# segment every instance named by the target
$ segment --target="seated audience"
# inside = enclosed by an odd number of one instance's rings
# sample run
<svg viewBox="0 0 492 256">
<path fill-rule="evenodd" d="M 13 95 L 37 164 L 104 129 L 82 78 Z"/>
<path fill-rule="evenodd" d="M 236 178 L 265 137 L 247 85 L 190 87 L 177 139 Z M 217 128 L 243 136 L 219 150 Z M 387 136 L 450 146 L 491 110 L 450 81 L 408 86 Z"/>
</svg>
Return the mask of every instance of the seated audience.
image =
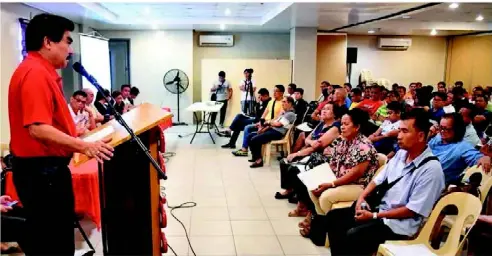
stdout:
<svg viewBox="0 0 492 256">
<path fill-rule="evenodd" d="M 351 98 L 350 93 L 352 89 L 352 85 L 349 83 L 344 83 L 344 86 L 343 86 L 346 90 L 346 96 L 347 94 L 349 98 Z"/>
<path fill-rule="evenodd" d="M 453 99 L 453 104 L 455 111 L 455 112 L 459 112 L 462 106 L 470 102 L 464 96 L 465 90 L 461 87 L 455 87 L 452 89 Z"/>
<path fill-rule="evenodd" d="M 398 137 L 398 143 L 401 149 L 386 165 L 382 171 L 373 179 L 360 195 L 355 205 L 349 208 L 336 209 L 329 212 L 326 218 L 326 224 L 331 251 L 331 255 L 371 255 L 376 253 L 379 245 L 389 240 L 406 240 L 414 236 L 418 232 L 423 220 L 429 216 L 445 185 L 443 172 L 439 162 L 432 158 L 433 154 L 426 144 L 430 124 L 425 115 L 420 115 L 421 110 L 414 110 L 403 116 Z M 373 202 L 365 200 L 377 187 L 389 183 L 391 184 L 380 202 Z"/>
<path fill-rule="evenodd" d="M 404 99 L 408 105 L 413 106 L 416 99 L 416 84 L 414 83 L 410 83 L 409 86 L 409 91 L 404 95 Z"/>
<path fill-rule="evenodd" d="M 346 89 L 339 86 L 335 87 L 334 85 L 335 90 L 334 88 L 333 98 L 332 99 L 334 103 L 340 107 L 344 106 L 348 109 L 350 106 L 352 102 L 351 101 L 347 96 L 347 94 Z"/>
<path fill-rule="evenodd" d="M 406 92 L 406 88 L 403 86 L 398 86 L 398 89 L 397 90 L 399 94 L 401 100 L 405 100 Z"/>
<path fill-rule="evenodd" d="M 378 152 L 386 155 L 392 151 L 396 142 L 396 138 L 399 132 L 401 107 L 400 103 L 395 101 L 391 102 L 387 105 L 388 112 L 387 110 L 388 117 L 387 118 L 376 132 L 368 137 L 369 141 L 373 142 L 374 146 Z"/>
<path fill-rule="evenodd" d="M 110 93 L 109 94 L 109 90 L 105 89 L 104 91 L 105 95 L 104 97 L 99 91 L 96 95 L 96 97 L 94 105 L 97 110 L 104 118 L 102 122 L 103 124 L 114 118 L 113 114 L 108 106 L 109 104 L 106 97 L 109 97 Z"/>
<path fill-rule="evenodd" d="M 130 97 L 131 85 L 127 84 L 122 84 L 120 88 L 121 95 L 123 99 L 124 104 L 126 105 L 130 105 L 131 103 L 129 99 Z M 115 98 L 114 96 L 113 98 Z"/>
<path fill-rule="evenodd" d="M 307 112 L 308 106 L 308 102 L 303 99 L 304 89 L 300 88 L 296 88 L 293 93 L 292 98 L 294 98 L 295 102 L 295 107 L 294 107 L 297 118 L 295 124 L 296 126 L 304 122 L 305 115 Z"/>
<path fill-rule="evenodd" d="M 112 93 L 112 97 L 115 101 L 114 105 L 113 105 L 116 111 L 117 112 L 121 115 L 125 113 L 129 110 L 130 105 L 128 105 L 124 103 L 124 99 L 121 92 L 119 91 L 115 91 Z"/>
<path fill-rule="evenodd" d="M 315 110 L 311 115 L 311 122 L 320 121 L 320 117 L 319 116 L 324 106 L 325 105 L 329 102 L 333 101 L 332 100 L 333 95 L 329 93 L 329 92 L 328 88 L 324 88 L 322 91 L 323 101 L 320 102 Z M 329 87 L 332 88 L 331 84 Z"/>
<path fill-rule="evenodd" d="M 438 92 L 445 93 L 447 93 L 446 83 L 443 81 L 442 81 L 437 84 L 438 90 Z"/>
<path fill-rule="evenodd" d="M 246 126 L 255 123 L 259 122 L 264 113 L 264 112 L 272 98 L 269 95 L 269 91 L 265 88 L 261 88 L 258 92 L 258 101 L 255 107 L 256 109 L 255 114 L 257 114 L 253 117 L 246 116 L 242 113 L 236 115 L 228 129 L 220 134 L 224 136 L 230 136 L 230 139 L 228 143 L 222 146 L 222 148 L 227 148 L 236 149 L 236 142 L 239 136 L 241 131 L 243 131 Z"/>
<path fill-rule="evenodd" d="M 456 87 L 461 87 L 462 88 L 464 84 L 463 83 L 462 81 L 456 81 L 454 85 Z"/>
<path fill-rule="evenodd" d="M 382 101 L 384 102 L 382 106 L 378 108 L 378 109 L 374 115 L 372 115 L 371 119 L 374 120 L 377 125 L 381 125 L 384 120 L 388 117 L 388 110 L 387 106 L 392 102 L 398 102 L 399 96 L 397 91 L 390 91 L 386 96 L 386 98 Z"/>
<path fill-rule="evenodd" d="M 436 92 L 434 93 L 433 94 L 433 103 L 432 107 L 429 112 L 430 112 L 430 118 L 438 123 L 439 123 L 443 115 L 444 117 L 445 112 L 443 108 L 444 107 L 444 103 L 447 99 L 447 95 L 445 93 L 441 92 Z"/>
<path fill-rule="evenodd" d="M 249 142 L 248 138 L 253 134 L 257 134 L 261 125 L 262 120 L 266 121 L 273 120 L 277 119 L 280 115 L 283 110 L 283 104 L 282 102 L 284 97 L 285 87 L 282 85 L 276 85 L 274 89 L 274 99 L 269 102 L 259 122 L 251 124 L 245 126 L 244 130 L 243 139 L 243 143 L 241 149 L 231 152 L 235 156 L 248 156 L 248 146 L 249 148 L 248 142 Z"/>
<path fill-rule="evenodd" d="M 371 98 L 369 99 L 364 99 L 361 103 L 360 101 L 359 105 L 356 107 L 368 112 L 370 116 L 374 115 L 374 114 L 377 110 L 377 109 L 383 105 L 383 103 L 380 99 L 380 97 L 381 87 L 374 85 L 371 89 Z"/>
<path fill-rule="evenodd" d="M 482 166 L 487 173 L 490 169 L 490 158 L 482 154 L 469 143 L 463 140 L 466 129 L 464 121 L 460 114 L 456 113 L 444 114 L 440 122 L 439 133 L 427 143 L 434 155 L 438 157 L 444 172 L 446 184 L 453 184 L 461 180 L 461 175 L 467 167 L 470 167 L 476 165 Z"/>
<path fill-rule="evenodd" d="M 69 110 L 77 129 L 77 136 L 80 136 L 91 130 L 96 128 L 95 116 L 93 114 L 91 110 L 86 107 L 87 95 L 84 91 L 80 90 L 79 91 L 75 91 L 70 99 L 70 103 L 68 105 Z"/>
<path fill-rule="evenodd" d="M 371 97 L 372 86 L 366 86 L 365 88 L 364 86 L 363 92 L 364 90 L 363 99 L 363 100 L 368 99 L 372 98 Z"/>
<path fill-rule="evenodd" d="M 480 142 L 480 138 L 479 138 L 475 129 L 472 123 L 472 121 L 476 115 L 474 105 L 470 104 L 469 104 L 464 105 L 461 109 L 459 113 L 460 113 L 463 119 L 464 123 L 466 127 L 465 134 L 463 138 L 463 140 L 468 142 L 474 147 L 476 147 Z"/>
<path fill-rule="evenodd" d="M 249 161 L 253 163 L 250 167 L 253 168 L 263 167 L 262 150 L 262 146 L 270 142 L 270 141 L 282 139 L 295 122 L 296 116 L 294 112 L 294 101 L 292 97 L 285 97 L 282 101 L 282 107 L 283 111 L 281 115 L 277 118 L 265 121 L 258 126 L 258 131 L 255 133 L 250 133 L 247 138 L 249 147 L 253 158 Z"/>
<path fill-rule="evenodd" d="M 276 193 L 275 198 L 282 199 L 290 198 L 294 196 L 292 187 L 288 179 L 287 170 L 290 166 L 289 164 L 298 159 L 308 156 L 312 153 L 321 151 L 333 142 L 340 134 L 340 125 L 341 127 L 340 119 L 346 112 L 346 108 L 338 107 L 331 102 L 325 105 L 321 113 L 321 121 L 308 136 L 300 136 L 296 142 L 293 153 L 289 154 L 286 159 L 282 160 L 280 165 L 281 177 L 281 188 L 285 189 L 285 191 Z"/>
<path fill-rule="evenodd" d="M 83 91 L 87 94 L 86 109 L 88 111 L 92 112 L 92 114 L 95 118 L 96 125 L 104 121 L 104 116 L 100 114 L 97 110 L 94 105 L 94 93 L 91 89 L 87 88 L 83 89 Z"/>
<path fill-rule="evenodd" d="M 365 136 L 361 134 L 361 128 L 364 124 L 366 113 L 359 109 L 353 109 L 343 116 L 341 120 L 341 131 L 342 141 L 337 144 L 334 148 L 329 147 L 325 149 L 324 155 L 326 156 L 331 169 L 337 178 L 334 182 L 327 184 L 321 184 L 318 189 L 312 191 L 314 202 L 326 189 L 329 200 L 323 200 L 327 205 L 323 210 L 328 211 L 333 203 L 341 201 L 355 200 L 366 185 L 369 183 L 378 167 L 377 153 L 372 144 Z M 296 209 L 289 213 L 290 217 L 306 216 L 316 211 L 315 207 L 306 187 L 299 179 L 296 174 L 291 172 L 294 190 L 299 201 Z M 309 228 L 309 217 L 301 225 L 305 228 Z M 331 193 L 337 191 L 345 191 L 342 193 Z"/>
<path fill-rule="evenodd" d="M 391 86 L 392 89 L 390 90 L 394 91 L 398 91 L 398 89 L 399 85 L 396 83 L 392 84 L 392 88 Z"/>
<path fill-rule="evenodd" d="M 325 101 L 327 96 L 328 96 L 329 93 L 326 94 L 326 97 L 324 91 L 326 88 L 327 90 L 329 86 L 331 86 L 329 82 L 325 81 L 324 81 L 322 82 L 321 82 L 320 86 L 320 90 L 322 93 L 318 99 L 318 100 L 316 101 L 321 102 Z M 329 92 L 328 90 L 325 92 Z"/>
<path fill-rule="evenodd" d="M 492 120 L 492 113 L 487 110 L 487 106 L 489 98 L 485 95 L 478 95 L 476 98 L 475 104 L 476 110 L 476 115 L 473 120 L 473 124 L 478 135 L 481 139 L 483 136 L 483 134 L 488 126 L 489 126 Z"/>
<path fill-rule="evenodd" d="M 453 101 L 454 97 L 452 92 L 450 90 L 447 94 L 446 103 L 445 101 L 445 106 L 443 108 L 444 112 L 447 113 L 454 113 L 455 111 L 455 109 L 453 105 Z"/>
<path fill-rule="evenodd" d="M 297 85 L 293 83 L 290 83 L 287 88 L 287 94 L 285 96 L 291 97 L 295 96 L 293 95 L 296 89 L 297 89 Z"/>
<path fill-rule="evenodd" d="M 140 93 L 139 89 L 137 87 L 133 86 L 130 90 L 130 94 L 128 99 L 131 105 L 135 106 L 135 102 L 134 102 L 137 97 Z"/>
<path fill-rule="evenodd" d="M 381 84 L 380 89 L 381 87 L 380 100 L 384 102 L 385 98 L 386 99 L 389 92 L 389 90 L 383 86 Z"/>
<path fill-rule="evenodd" d="M 349 110 L 353 109 L 353 108 L 357 107 L 362 100 L 362 90 L 359 88 L 353 88 L 351 91 L 351 97 L 352 103 L 349 108 Z"/>
</svg>

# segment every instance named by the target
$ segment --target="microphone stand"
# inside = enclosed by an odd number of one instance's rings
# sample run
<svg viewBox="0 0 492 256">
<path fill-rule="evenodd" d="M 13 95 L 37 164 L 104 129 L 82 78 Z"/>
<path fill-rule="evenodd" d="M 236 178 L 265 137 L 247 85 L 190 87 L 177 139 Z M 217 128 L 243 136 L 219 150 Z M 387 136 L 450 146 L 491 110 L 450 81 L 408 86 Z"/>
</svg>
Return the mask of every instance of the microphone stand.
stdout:
<svg viewBox="0 0 492 256">
<path fill-rule="evenodd" d="M 121 115 L 119 114 L 111 103 L 113 102 L 116 103 L 110 94 L 106 97 L 102 87 L 89 73 L 88 76 L 93 79 L 88 79 L 89 83 L 90 81 L 99 92 L 105 97 L 108 102 L 108 106 L 118 123 L 120 123 L 131 136 L 131 141 L 136 143 L 142 152 L 144 152 L 149 160 L 153 166 L 157 171 L 159 175 L 162 179 L 167 180 L 167 176 L 160 167 L 156 160 L 150 155 L 150 152 L 139 138 L 128 125 Z"/>
</svg>

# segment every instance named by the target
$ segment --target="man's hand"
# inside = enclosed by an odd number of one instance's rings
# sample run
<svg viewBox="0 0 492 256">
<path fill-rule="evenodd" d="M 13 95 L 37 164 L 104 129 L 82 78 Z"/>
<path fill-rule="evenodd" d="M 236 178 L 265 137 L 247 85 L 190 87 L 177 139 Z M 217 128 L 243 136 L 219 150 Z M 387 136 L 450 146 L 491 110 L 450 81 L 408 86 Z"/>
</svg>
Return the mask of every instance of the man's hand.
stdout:
<svg viewBox="0 0 492 256">
<path fill-rule="evenodd" d="M 436 126 L 438 125 L 434 125 L 430 127 L 429 133 L 429 137 L 433 137 L 438 134 L 439 128 Z"/>
<path fill-rule="evenodd" d="M 490 172 L 491 164 L 491 158 L 487 156 L 483 156 L 483 157 L 479 159 L 477 163 L 477 167 L 479 167 L 481 166 L 485 173 L 489 173 Z"/>
<path fill-rule="evenodd" d="M 113 151 L 114 151 L 113 147 L 112 147 L 106 143 L 108 143 L 113 139 L 111 138 L 107 138 L 109 139 L 104 139 L 99 141 L 87 143 L 82 153 L 88 156 L 88 157 L 95 158 L 98 162 L 103 163 L 104 160 L 110 160 L 110 159 L 113 155 Z"/>
<path fill-rule="evenodd" d="M 0 196 L 0 211 L 3 213 L 5 213 L 11 210 L 12 210 L 12 208 L 11 206 L 7 206 L 8 203 L 12 201 L 10 196 L 6 195 L 2 196 Z"/>
<path fill-rule="evenodd" d="M 365 210 L 356 210 L 355 218 L 357 222 L 367 221 L 373 219 L 373 213 L 369 211 Z"/>
<path fill-rule="evenodd" d="M 361 207 L 362 203 L 365 203 L 367 210 L 371 210 L 369 206 L 365 200 L 366 199 L 360 198 L 359 198 L 356 203 L 356 205 L 355 210 L 358 211 L 363 209 Z"/>
</svg>

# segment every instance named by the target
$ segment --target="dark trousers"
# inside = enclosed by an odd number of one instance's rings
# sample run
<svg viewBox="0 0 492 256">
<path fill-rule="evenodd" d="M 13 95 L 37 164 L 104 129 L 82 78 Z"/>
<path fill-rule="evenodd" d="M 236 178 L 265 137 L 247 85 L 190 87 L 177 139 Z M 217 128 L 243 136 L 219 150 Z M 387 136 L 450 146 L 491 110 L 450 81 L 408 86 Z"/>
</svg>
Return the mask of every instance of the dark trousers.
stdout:
<svg viewBox="0 0 492 256">
<path fill-rule="evenodd" d="M 224 124 L 225 117 L 228 104 L 228 100 L 225 100 L 221 101 L 216 101 L 223 103 L 223 104 L 220 110 L 220 117 L 219 124 L 222 125 Z M 214 112 L 212 113 L 211 114 L 211 123 L 214 124 L 215 124 L 217 113 L 218 112 Z"/>
<path fill-rule="evenodd" d="M 232 132 L 231 138 L 230 139 L 229 144 L 234 145 L 235 145 L 239 136 L 241 131 L 243 131 L 246 126 L 254 123 L 254 119 L 243 115 L 244 114 L 237 114 L 229 127 Z"/>
<path fill-rule="evenodd" d="M 248 144 L 252 154 L 252 159 L 255 160 L 261 159 L 262 157 L 261 153 L 262 145 L 270 142 L 270 141 L 282 139 L 284 135 L 281 133 L 273 129 L 269 129 L 264 132 L 260 134 L 253 133 L 248 140 L 249 140 Z"/>
<path fill-rule="evenodd" d="M 355 215 L 355 210 L 354 206 L 349 208 L 335 209 L 328 212 L 326 224 L 330 245 L 331 255 L 335 256 L 340 255 L 367 255 L 369 256 L 376 252 L 380 244 L 382 244 L 388 240 L 408 240 L 407 236 L 396 234 L 387 226 L 382 222 L 384 221 L 380 219 L 361 222 L 356 222 L 354 217 Z"/>
<path fill-rule="evenodd" d="M 291 164 L 292 163 L 287 163 L 285 159 L 280 160 L 280 185 L 282 189 L 284 189 L 288 190 L 293 189 L 293 185 L 291 180 L 293 176 L 293 175 L 297 175 L 299 173 L 299 169 Z"/>
<path fill-rule="evenodd" d="M 18 195 L 23 206 L 26 220 L 23 232 L 24 238 L 24 243 L 22 249 L 26 255 L 73 255 L 75 250 L 74 239 L 74 222 L 75 218 L 74 205 L 74 194 L 73 194 L 71 173 L 68 167 L 70 158 L 46 157 L 37 157 L 35 158 L 14 158 L 13 165 L 13 176 L 14 182 Z"/>
<path fill-rule="evenodd" d="M 316 213 L 315 206 L 311 199 L 309 195 L 309 192 L 307 188 L 297 175 L 300 172 L 290 171 L 289 174 L 289 179 L 290 181 L 295 194 L 297 195 L 298 201 L 305 205 L 310 212 L 314 214 Z M 305 166 L 301 167 L 302 168 Z"/>
</svg>

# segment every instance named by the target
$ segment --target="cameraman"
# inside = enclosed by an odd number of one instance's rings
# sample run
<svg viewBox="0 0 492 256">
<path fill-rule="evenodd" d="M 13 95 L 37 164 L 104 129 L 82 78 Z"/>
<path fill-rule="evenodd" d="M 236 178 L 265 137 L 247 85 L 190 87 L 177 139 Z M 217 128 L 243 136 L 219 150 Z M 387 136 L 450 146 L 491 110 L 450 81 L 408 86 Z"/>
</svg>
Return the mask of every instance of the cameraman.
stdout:
<svg viewBox="0 0 492 256">
<path fill-rule="evenodd" d="M 224 125 L 224 122 L 229 99 L 231 99 L 233 91 L 229 82 L 225 79 L 226 75 L 224 71 L 220 71 L 218 75 L 219 77 L 218 81 L 215 82 L 211 89 L 211 90 L 215 95 L 215 101 L 223 103 L 223 104 L 220 110 L 220 125 L 223 129 Z M 211 124 L 215 124 L 217 113 L 215 112 L 211 114 Z"/>
</svg>

